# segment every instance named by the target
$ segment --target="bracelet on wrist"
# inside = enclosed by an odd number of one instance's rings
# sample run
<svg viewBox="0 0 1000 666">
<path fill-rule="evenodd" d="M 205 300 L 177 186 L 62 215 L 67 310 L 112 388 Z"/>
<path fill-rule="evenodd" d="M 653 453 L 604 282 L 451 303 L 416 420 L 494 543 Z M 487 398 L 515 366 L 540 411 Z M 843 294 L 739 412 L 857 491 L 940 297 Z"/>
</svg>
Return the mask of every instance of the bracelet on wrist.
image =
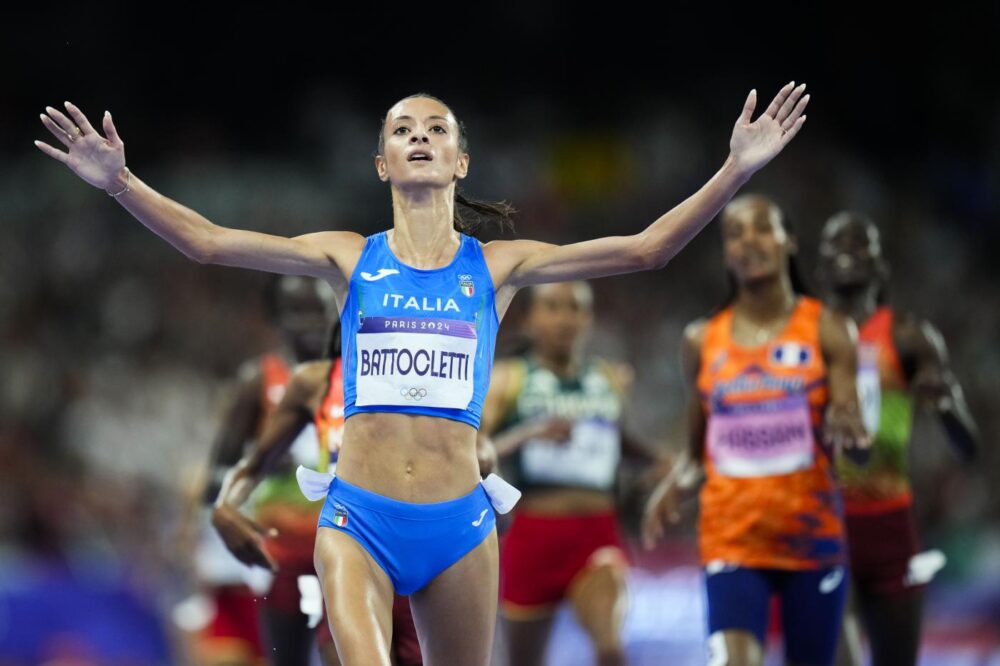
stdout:
<svg viewBox="0 0 1000 666">
<path fill-rule="evenodd" d="M 108 195 L 116 198 L 121 195 L 131 190 L 130 184 L 131 178 L 131 173 L 127 166 L 123 167 L 127 175 L 127 180 L 124 188 L 120 191 L 116 193 L 107 192 Z"/>
</svg>

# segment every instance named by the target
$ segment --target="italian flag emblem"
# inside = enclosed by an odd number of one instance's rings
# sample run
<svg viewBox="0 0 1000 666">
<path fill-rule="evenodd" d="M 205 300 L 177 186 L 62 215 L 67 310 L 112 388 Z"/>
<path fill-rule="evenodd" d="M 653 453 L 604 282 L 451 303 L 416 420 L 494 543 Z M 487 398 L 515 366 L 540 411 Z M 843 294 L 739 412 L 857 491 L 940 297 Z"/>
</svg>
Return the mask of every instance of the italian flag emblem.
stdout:
<svg viewBox="0 0 1000 666">
<path fill-rule="evenodd" d="M 347 510 L 342 507 L 338 507 L 335 511 L 333 522 L 337 527 L 345 527 L 348 521 L 348 517 Z"/>
<path fill-rule="evenodd" d="M 469 298 L 474 295 L 474 284 L 471 275 L 459 275 L 459 283 L 462 294 Z"/>
</svg>

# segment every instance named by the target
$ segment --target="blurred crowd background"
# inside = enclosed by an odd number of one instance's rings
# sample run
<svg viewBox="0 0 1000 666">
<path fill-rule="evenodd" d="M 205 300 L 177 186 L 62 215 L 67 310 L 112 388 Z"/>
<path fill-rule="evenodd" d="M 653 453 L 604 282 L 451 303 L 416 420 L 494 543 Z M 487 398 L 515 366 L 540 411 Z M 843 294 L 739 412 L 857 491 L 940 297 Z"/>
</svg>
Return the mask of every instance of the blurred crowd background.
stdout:
<svg viewBox="0 0 1000 666">
<path fill-rule="evenodd" d="M 919 417 L 912 449 L 916 504 L 924 544 L 944 551 L 950 560 L 929 594 L 929 639 L 989 654 L 1000 644 L 1000 408 L 1000 272 L 996 258 L 1000 231 L 1000 106 L 989 34 L 998 12 L 950 9 L 890 43 L 876 25 L 860 26 L 837 11 L 752 34 L 738 16 L 725 28 L 683 30 L 707 19 L 684 7 L 660 24 L 638 14 L 577 30 L 563 24 L 564 10 L 515 5 L 487 14 L 451 17 L 447 28 L 428 5 L 312 26 L 303 17 L 250 17 L 234 29 L 165 17 L 155 38 L 133 19 L 85 16 L 68 24 L 25 19 L 22 33 L 3 43 L 5 93 L 0 100 L 0 221 L 0 665 L 102 654 L 135 642 L 153 663 L 176 650 L 179 633 L 170 611 L 194 589 L 187 515 L 237 366 L 276 343 L 261 297 L 267 275 L 193 263 L 148 231 L 115 202 L 30 145 L 35 138 L 60 146 L 37 120 L 44 107 L 72 100 L 97 124 L 105 108 L 113 113 L 132 171 L 157 190 L 223 225 L 289 236 L 331 228 L 373 233 L 392 225 L 388 187 L 375 177 L 372 159 L 382 116 L 398 98 L 421 90 L 441 97 L 467 126 L 472 160 L 462 191 L 475 198 L 510 201 L 518 210 L 516 236 L 561 243 L 636 232 L 696 190 L 725 161 L 729 133 L 751 86 L 765 103 L 786 80 L 806 81 L 812 97 L 805 129 L 787 150 L 744 188 L 773 196 L 796 226 L 807 279 L 815 264 L 818 231 L 827 218 L 843 208 L 865 212 L 879 224 L 892 270 L 890 302 L 938 325 L 983 435 L 983 453 L 973 466 L 960 466 L 936 421 Z M 682 400 L 677 349 L 685 323 L 713 309 L 726 294 L 718 229 L 712 225 L 664 270 L 595 281 L 597 323 L 588 345 L 597 353 L 634 364 L 637 382 L 628 417 L 634 430 L 670 449 L 679 449 Z M 501 327 L 500 350 L 518 337 L 517 305 Z M 674 537 L 682 549 L 694 537 L 691 520 Z M 37 632 L 38 658 L 16 651 Z M 368 28 L 353 33 L 346 20 Z"/>
</svg>

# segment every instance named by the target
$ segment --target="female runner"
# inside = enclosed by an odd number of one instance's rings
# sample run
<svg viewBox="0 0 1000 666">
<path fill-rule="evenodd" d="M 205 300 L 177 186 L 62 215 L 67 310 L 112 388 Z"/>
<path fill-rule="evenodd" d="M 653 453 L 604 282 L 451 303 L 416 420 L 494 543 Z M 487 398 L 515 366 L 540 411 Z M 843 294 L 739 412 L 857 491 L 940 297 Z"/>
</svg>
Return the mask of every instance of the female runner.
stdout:
<svg viewBox="0 0 1000 666">
<path fill-rule="evenodd" d="M 917 664 L 920 643 L 923 589 L 941 562 L 925 571 L 922 562 L 934 563 L 934 556 L 920 556 L 914 521 L 908 471 L 909 444 L 915 405 L 924 404 L 938 414 L 953 446 L 965 461 L 974 458 L 979 432 L 964 399 L 963 391 L 949 366 L 947 349 L 940 333 L 931 323 L 890 307 L 884 298 L 890 269 L 882 254 L 878 229 L 871 220 L 846 210 L 831 217 L 823 227 L 819 251 L 819 272 L 829 306 L 859 325 L 859 388 L 865 425 L 873 439 L 872 460 L 862 467 L 845 458 L 837 465 L 844 499 L 853 586 L 842 635 L 839 663 L 861 664 L 858 613 L 868 635 L 874 666 Z"/>
<path fill-rule="evenodd" d="M 67 114 L 49 106 L 41 121 L 68 150 L 64 152 L 37 140 L 36 146 L 92 185 L 104 189 L 141 222 L 195 261 L 324 278 L 334 287 L 341 313 L 344 360 L 345 424 L 342 449 L 317 534 L 315 560 L 338 653 L 344 664 L 389 664 L 392 592 L 409 594 L 425 662 L 432 664 L 486 664 L 491 653 L 497 602 L 498 560 L 493 503 L 505 504 L 498 490 L 488 497 L 478 475 L 476 433 L 489 378 L 497 325 L 518 288 L 532 284 L 604 276 L 662 267 L 713 218 L 755 171 L 775 157 L 801 129 L 808 97 L 793 81 L 783 87 L 760 117 L 751 123 L 757 92 L 750 92 L 732 133 L 730 153 L 721 169 L 699 190 L 638 234 L 601 238 L 563 246 L 528 240 L 494 241 L 484 246 L 472 237 L 455 204 L 482 211 L 490 207 L 455 194 L 456 183 L 467 175 L 470 160 L 462 127 L 448 107 L 426 93 L 401 99 L 386 114 L 374 163 L 379 179 L 391 185 L 393 228 L 367 237 L 344 231 L 317 232 L 291 238 L 222 227 L 152 189 L 126 167 L 124 145 L 108 112 L 104 112 L 102 137 L 77 106 L 66 102 Z"/>
<path fill-rule="evenodd" d="M 731 201 L 721 216 L 725 263 L 736 290 L 729 304 L 714 316 L 688 324 L 682 349 L 683 368 L 690 386 L 688 455 L 650 496 L 643 527 L 647 546 L 663 534 L 663 523 L 676 521 L 680 491 L 692 487 L 703 471 L 707 478 L 700 495 L 699 547 L 707 585 L 709 646 L 713 664 L 762 664 L 771 595 L 780 596 L 786 663 L 817 665 L 833 663 L 847 585 L 847 574 L 841 499 L 832 469 L 834 450 L 868 446 L 858 409 L 855 379 L 856 357 L 852 323 L 796 290 L 797 274 L 791 261 L 796 249 L 779 208 L 764 196 L 746 195 Z"/>
<path fill-rule="evenodd" d="M 481 422 L 482 431 L 492 435 L 502 462 L 506 457 L 513 482 L 525 493 L 501 542 L 500 606 L 510 664 L 520 666 L 542 663 L 557 605 L 568 598 L 582 627 L 589 636 L 600 664 L 623 664 L 625 657 L 621 636 L 626 606 L 627 555 L 616 517 L 615 484 L 622 454 L 638 455 L 645 463 L 657 458 L 622 431 L 621 422 L 631 370 L 582 353 L 582 343 L 592 321 L 592 291 L 585 281 L 541 285 L 532 288 L 526 325 L 531 337 L 531 350 L 524 356 L 498 361 L 494 368 Z"/>
</svg>

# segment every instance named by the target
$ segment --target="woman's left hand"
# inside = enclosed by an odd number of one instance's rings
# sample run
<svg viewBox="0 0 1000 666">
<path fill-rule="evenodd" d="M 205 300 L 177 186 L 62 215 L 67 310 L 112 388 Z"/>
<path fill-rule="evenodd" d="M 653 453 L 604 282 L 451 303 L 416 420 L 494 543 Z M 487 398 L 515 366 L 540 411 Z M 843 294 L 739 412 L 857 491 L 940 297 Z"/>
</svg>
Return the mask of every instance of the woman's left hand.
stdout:
<svg viewBox="0 0 1000 666">
<path fill-rule="evenodd" d="M 801 128 L 806 118 L 802 113 L 809 101 L 809 95 L 801 96 L 806 86 L 802 84 L 795 88 L 793 81 L 784 86 L 772 101 L 765 112 L 755 121 L 750 122 L 756 106 L 757 94 L 755 89 L 750 92 L 742 112 L 735 125 L 730 143 L 731 157 L 741 169 L 751 174 L 763 167 L 780 152 L 791 141 Z"/>
<path fill-rule="evenodd" d="M 841 454 L 847 456 L 856 463 L 862 465 L 866 464 L 870 455 L 871 439 L 858 412 L 846 407 L 831 404 L 827 410 L 824 422 L 823 434 L 826 445 Z"/>
</svg>

